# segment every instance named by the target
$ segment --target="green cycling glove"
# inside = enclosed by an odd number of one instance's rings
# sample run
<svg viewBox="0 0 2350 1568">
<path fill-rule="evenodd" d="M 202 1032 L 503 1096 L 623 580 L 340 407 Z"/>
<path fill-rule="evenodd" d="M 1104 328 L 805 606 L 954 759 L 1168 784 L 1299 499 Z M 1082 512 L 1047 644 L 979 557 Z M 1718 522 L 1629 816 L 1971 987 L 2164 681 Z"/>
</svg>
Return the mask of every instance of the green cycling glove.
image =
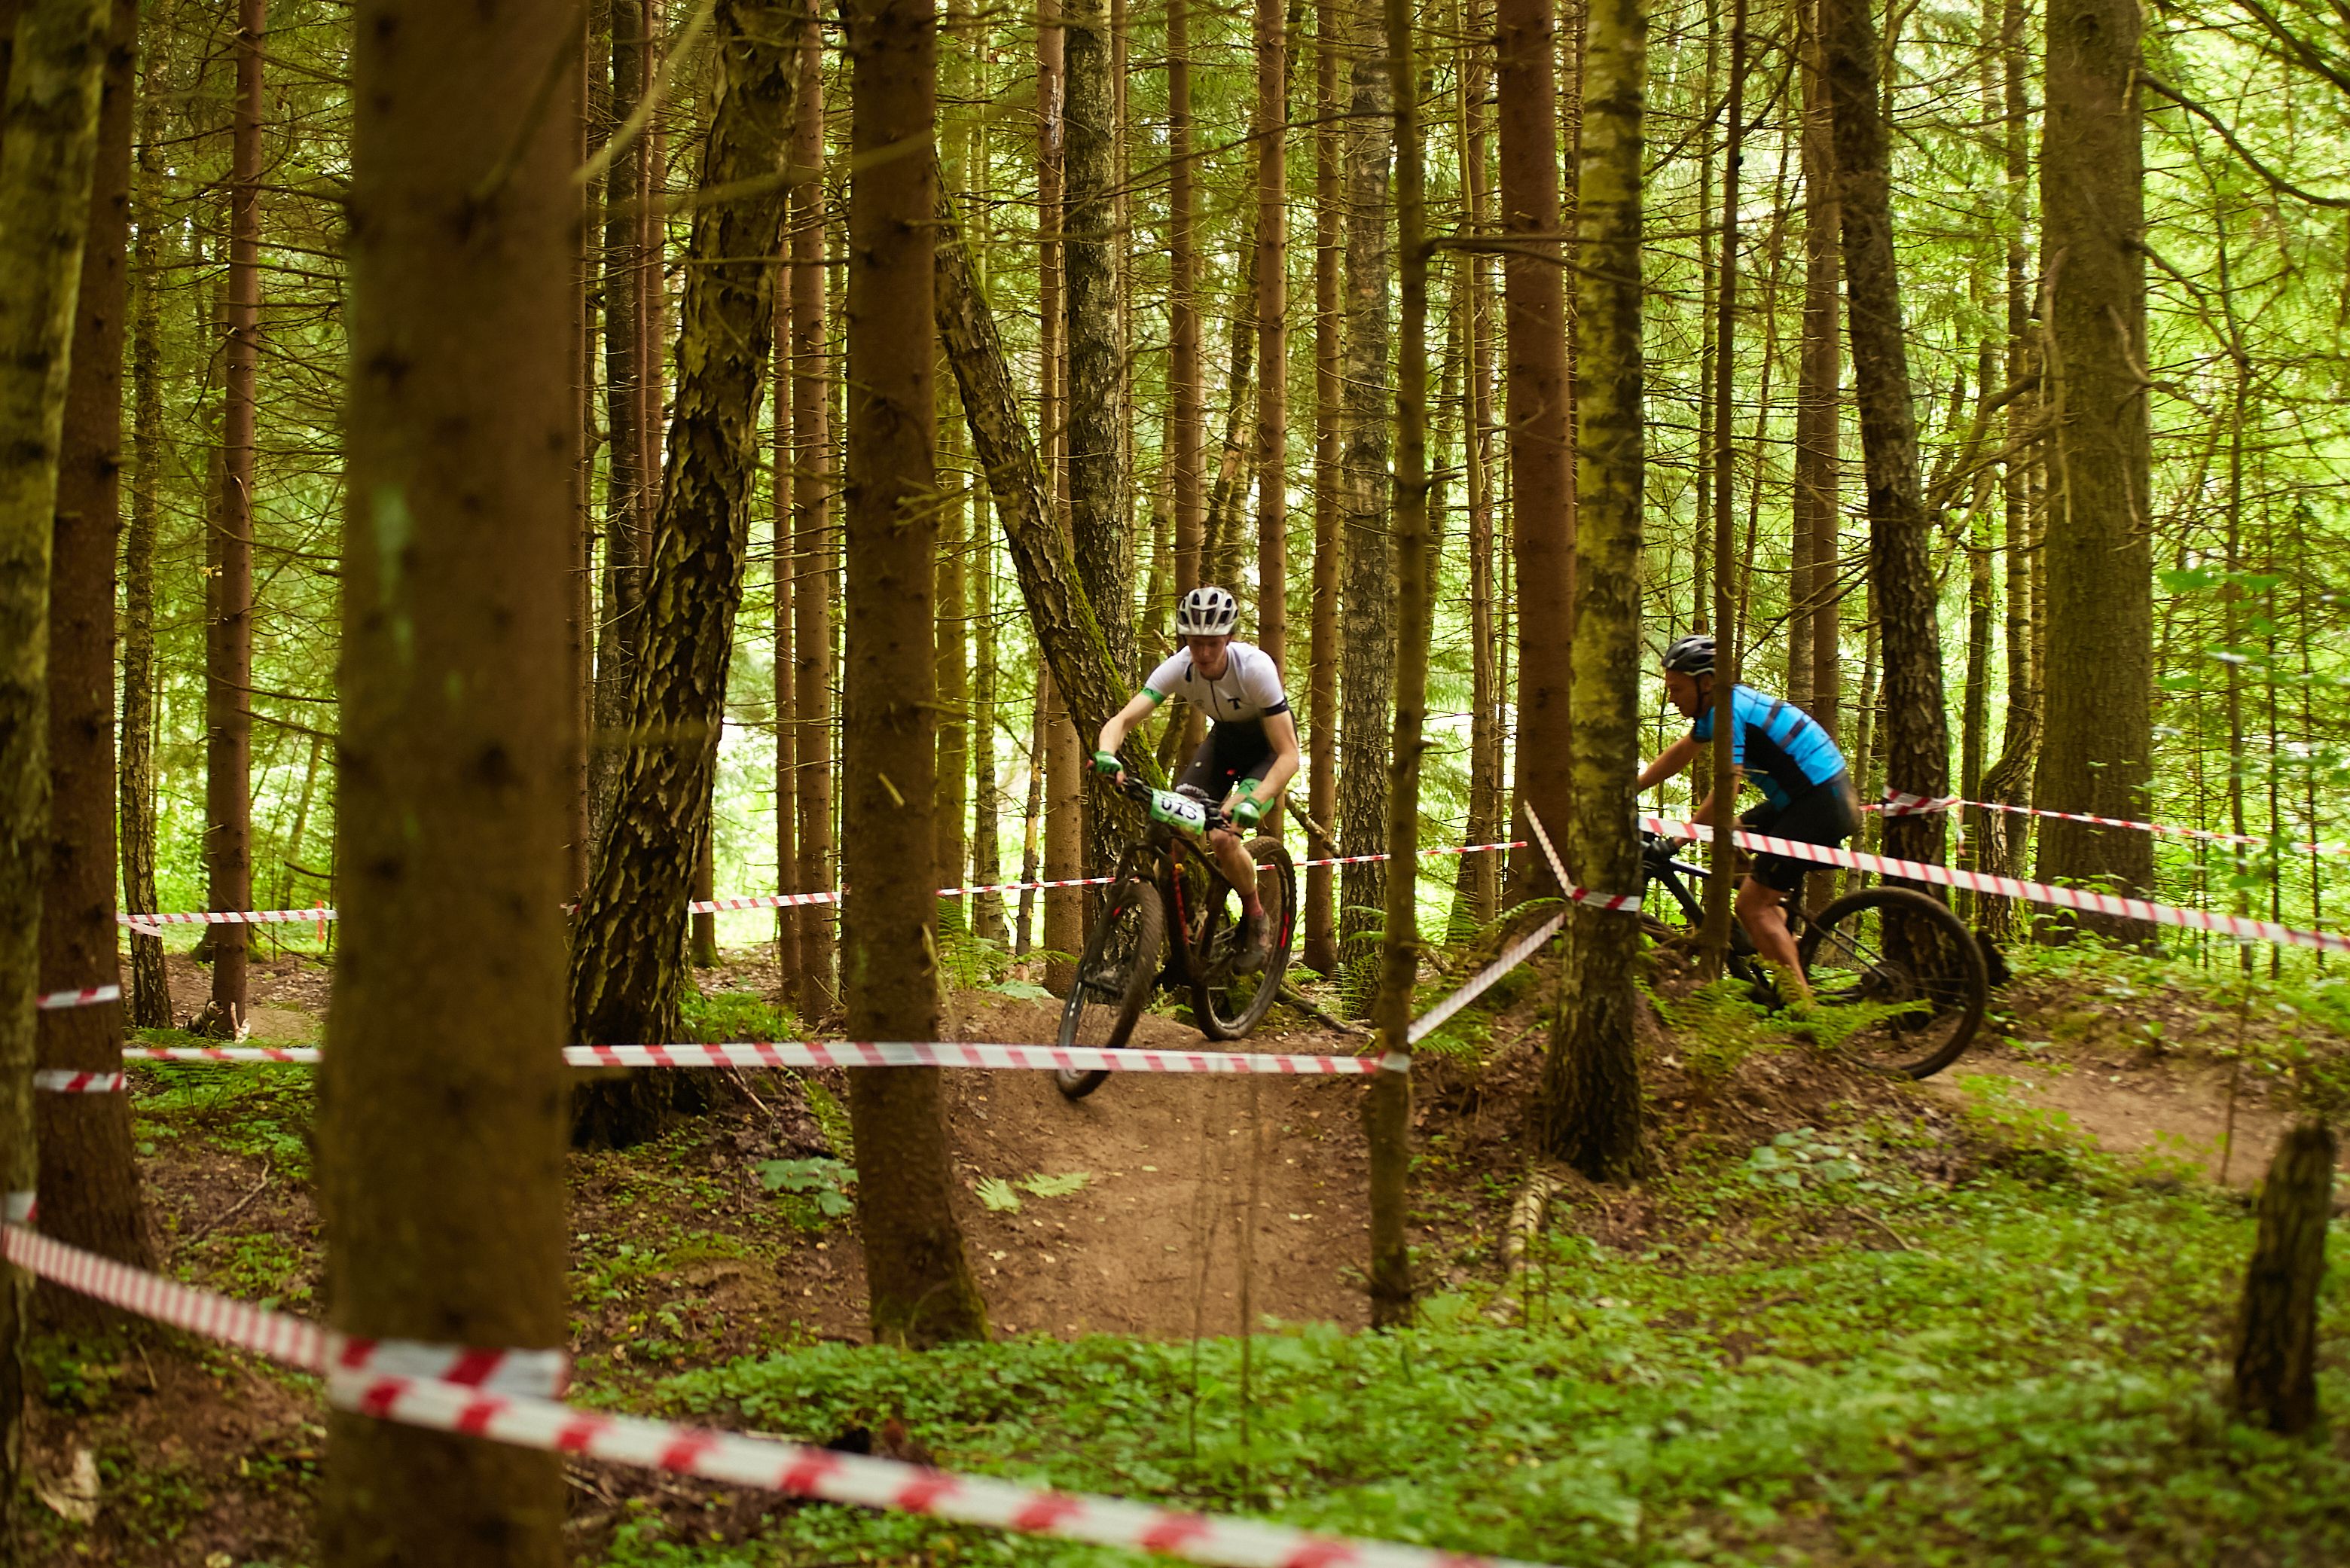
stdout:
<svg viewBox="0 0 2350 1568">
<path fill-rule="evenodd" d="M 1122 766 L 1116 753 L 1106 751 L 1097 751 L 1093 757 L 1093 765 L 1097 773 L 1106 777 L 1115 777 Z"/>
<path fill-rule="evenodd" d="M 1244 795 L 1236 802 L 1231 814 L 1232 819 L 1236 826 L 1244 828 L 1253 828 L 1260 824 L 1264 809 L 1263 805 L 1251 796 Z"/>
</svg>

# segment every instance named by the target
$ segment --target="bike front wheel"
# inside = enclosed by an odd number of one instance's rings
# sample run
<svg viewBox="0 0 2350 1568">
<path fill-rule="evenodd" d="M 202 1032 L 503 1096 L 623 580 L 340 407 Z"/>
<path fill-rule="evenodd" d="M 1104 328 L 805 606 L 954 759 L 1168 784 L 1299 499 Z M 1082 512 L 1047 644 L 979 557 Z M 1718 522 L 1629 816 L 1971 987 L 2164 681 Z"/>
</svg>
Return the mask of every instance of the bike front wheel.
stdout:
<svg viewBox="0 0 2350 1568">
<path fill-rule="evenodd" d="M 1259 837 L 1247 846 L 1257 868 L 1258 888 L 1265 917 L 1272 926 L 1272 945 L 1264 964 L 1253 973 L 1235 973 L 1232 965 L 1238 950 L 1239 898 L 1219 876 L 1211 878 L 1208 906 L 1201 912 L 1189 956 L 1196 1020 L 1203 1034 L 1213 1041 L 1237 1041 L 1252 1033 L 1275 1002 L 1289 962 L 1297 898 L 1294 863 L 1285 846 L 1277 838 Z"/>
<path fill-rule="evenodd" d="M 1827 1007 L 1866 1010 L 1839 1044 L 1846 1053 L 1877 1070 L 1920 1080 L 1946 1067 L 1964 1052 L 1979 1029 L 1988 1001 L 1988 971 L 1973 935 L 1947 906 L 1929 895 L 1908 888 L 1877 886 L 1834 900 L 1812 921 L 1799 941 L 1799 954 L 1817 1001 Z"/>
<path fill-rule="evenodd" d="M 1061 1048 L 1118 1049 L 1124 1045 L 1147 1002 L 1160 964 L 1165 938 L 1164 906 L 1159 890 L 1147 877 L 1129 872 L 1111 888 L 1080 959 L 1064 1009 L 1057 1043 Z M 1083 1098 L 1108 1077 L 1107 1070 L 1056 1070 L 1055 1085 L 1069 1100 Z"/>
</svg>

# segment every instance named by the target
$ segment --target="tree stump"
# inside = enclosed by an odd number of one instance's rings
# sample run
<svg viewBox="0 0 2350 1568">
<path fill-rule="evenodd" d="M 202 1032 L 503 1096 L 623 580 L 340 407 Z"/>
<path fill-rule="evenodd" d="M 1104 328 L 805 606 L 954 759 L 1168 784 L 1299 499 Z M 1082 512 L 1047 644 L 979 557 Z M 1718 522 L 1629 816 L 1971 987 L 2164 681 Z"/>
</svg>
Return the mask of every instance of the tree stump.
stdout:
<svg viewBox="0 0 2350 1568">
<path fill-rule="evenodd" d="M 2233 1379 L 2233 1405 L 2239 1416 L 2290 1436 L 2307 1430 L 2316 1419 L 2317 1294 L 2324 1270 L 2324 1250 L 2337 1147 L 2335 1136 L 2322 1121 L 2307 1121 L 2289 1131 L 2278 1149 L 2260 1192 L 2256 1239 L 2247 1272 Z"/>
</svg>

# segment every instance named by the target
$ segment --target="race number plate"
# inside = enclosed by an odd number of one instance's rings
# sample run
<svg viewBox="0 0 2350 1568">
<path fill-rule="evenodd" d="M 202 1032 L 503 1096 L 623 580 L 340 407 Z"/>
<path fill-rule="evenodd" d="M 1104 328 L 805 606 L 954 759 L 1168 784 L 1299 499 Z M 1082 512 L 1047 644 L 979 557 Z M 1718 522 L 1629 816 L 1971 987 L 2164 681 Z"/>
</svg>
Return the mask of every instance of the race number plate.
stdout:
<svg viewBox="0 0 2350 1568">
<path fill-rule="evenodd" d="M 1193 834 L 1203 832 L 1207 825 L 1207 811 L 1203 805 L 1184 795 L 1170 791 L 1153 791 L 1150 813 L 1155 820 Z"/>
</svg>

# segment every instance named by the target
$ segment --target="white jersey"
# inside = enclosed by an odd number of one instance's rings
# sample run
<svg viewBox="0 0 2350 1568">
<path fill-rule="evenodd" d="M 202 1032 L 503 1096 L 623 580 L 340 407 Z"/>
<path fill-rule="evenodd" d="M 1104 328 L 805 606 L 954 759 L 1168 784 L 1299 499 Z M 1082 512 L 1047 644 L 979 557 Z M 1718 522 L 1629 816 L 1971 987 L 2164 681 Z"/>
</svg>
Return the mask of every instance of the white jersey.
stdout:
<svg viewBox="0 0 2350 1568">
<path fill-rule="evenodd" d="M 1218 722 L 1253 722 L 1289 711 L 1278 666 L 1270 655 L 1250 644 L 1234 639 L 1227 645 L 1227 662 L 1223 673 L 1211 680 L 1200 672 L 1189 649 L 1180 650 L 1151 672 L 1144 688 L 1158 702 L 1180 695 L 1199 711 Z"/>
</svg>

